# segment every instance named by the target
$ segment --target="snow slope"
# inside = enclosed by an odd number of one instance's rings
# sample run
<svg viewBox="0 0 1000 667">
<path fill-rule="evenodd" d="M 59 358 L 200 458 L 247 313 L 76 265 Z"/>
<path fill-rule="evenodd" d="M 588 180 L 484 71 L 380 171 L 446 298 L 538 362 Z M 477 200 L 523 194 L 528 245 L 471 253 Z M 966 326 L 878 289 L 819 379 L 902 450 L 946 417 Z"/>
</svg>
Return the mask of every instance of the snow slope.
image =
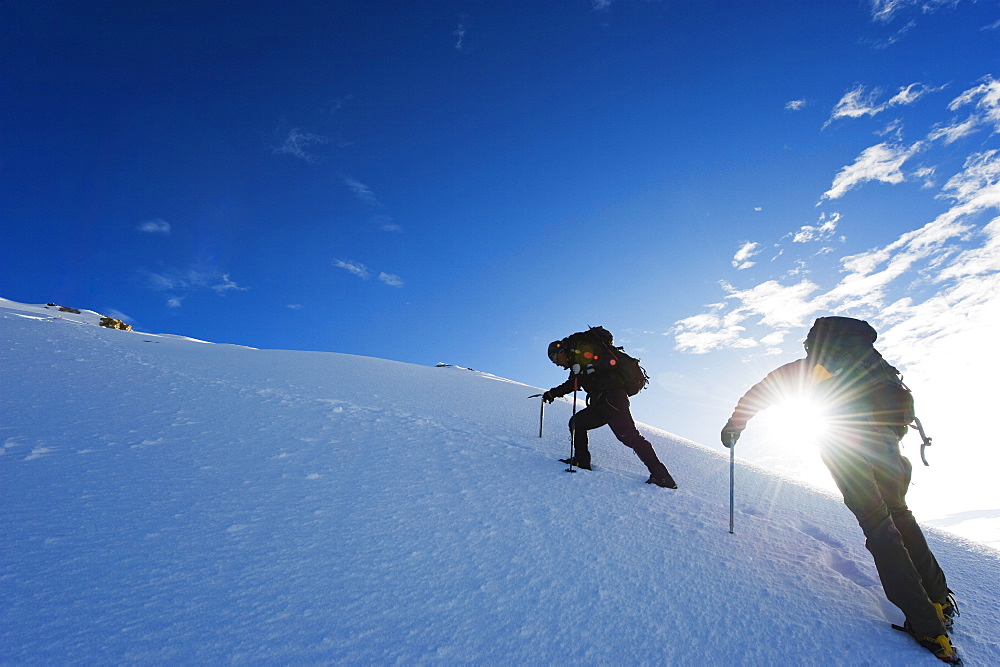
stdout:
<svg viewBox="0 0 1000 667">
<path fill-rule="evenodd" d="M 537 389 L 466 369 L 425 367 L 339 354 L 261 350 L 95 327 L 97 313 L 72 314 L 0 300 L 0 662 L 7 664 L 384 663 L 619 664 L 940 664 L 927 652 L 888 625 L 903 619 L 884 599 L 859 528 L 839 500 L 759 468 L 738 462 L 736 534 L 728 534 L 728 455 L 640 425 L 681 485 L 676 492 L 644 484 L 645 470 L 604 428 L 592 438 L 596 471 L 568 474 L 556 459 L 568 452 L 568 401 L 547 408 L 544 438 L 539 438 Z M 963 609 L 953 638 L 969 665 L 1000 665 L 1000 552 L 930 529 L 927 534 Z"/>
</svg>

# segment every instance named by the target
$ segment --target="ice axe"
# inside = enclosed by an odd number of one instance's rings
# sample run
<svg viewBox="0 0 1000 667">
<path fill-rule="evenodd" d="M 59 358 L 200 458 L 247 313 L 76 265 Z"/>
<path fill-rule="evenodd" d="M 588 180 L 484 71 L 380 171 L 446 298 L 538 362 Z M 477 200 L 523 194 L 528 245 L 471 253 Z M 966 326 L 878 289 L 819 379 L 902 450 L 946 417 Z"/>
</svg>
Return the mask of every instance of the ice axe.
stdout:
<svg viewBox="0 0 1000 667">
<path fill-rule="evenodd" d="M 913 425 L 917 429 L 922 441 L 920 451 L 920 456 L 922 461 L 925 466 L 929 466 L 929 463 L 926 458 L 925 453 L 926 447 L 932 446 L 932 438 L 927 435 L 919 418 L 914 416 Z"/>
</svg>

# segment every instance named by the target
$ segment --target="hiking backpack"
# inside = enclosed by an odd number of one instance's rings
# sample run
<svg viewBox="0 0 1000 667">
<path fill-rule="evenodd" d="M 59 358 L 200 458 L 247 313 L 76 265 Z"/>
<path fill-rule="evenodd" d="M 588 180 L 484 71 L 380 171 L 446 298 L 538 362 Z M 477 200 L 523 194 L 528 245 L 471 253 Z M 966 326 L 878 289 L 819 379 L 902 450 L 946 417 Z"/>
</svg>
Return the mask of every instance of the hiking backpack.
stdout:
<svg viewBox="0 0 1000 667">
<path fill-rule="evenodd" d="M 603 327 L 590 327 L 587 331 L 575 333 L 563 340 L 561 346 L 573 355 L 574 359 L 583 365 L 590 365 L 604 367 L 617 371 L 624 381 L 624 387 L 628 396 L 634 396 L 647 386 L 649 378 L 644 368 L 640 365 L 639 360 L 627 354 L 622 347 L 616 347 L 613 343 L 613 335 Z"/>
<path fill-rule="evenodd" d="M 807 336 L 805 346 L 810 357 L 825 343 L 833 343 L 856 350 L 857 362 L 862 365 L 866 381 L 865 393 L 869 396 L 875 426 L 889 428 L 900 440 L 911 426 L 916 428 L 922 440 L 920 453 L 923 465 L 929 465 L 925 457 L 925 448 L 931 445 L 931 438 L 927 436 L 920 421 L 916 416 L 912 391 L 904 384 L 901 373 L 887 362 L 873 346 L 878 334 L 868 322 L 848 317 L 824 317 L 816 319 Z"/>
</svg>

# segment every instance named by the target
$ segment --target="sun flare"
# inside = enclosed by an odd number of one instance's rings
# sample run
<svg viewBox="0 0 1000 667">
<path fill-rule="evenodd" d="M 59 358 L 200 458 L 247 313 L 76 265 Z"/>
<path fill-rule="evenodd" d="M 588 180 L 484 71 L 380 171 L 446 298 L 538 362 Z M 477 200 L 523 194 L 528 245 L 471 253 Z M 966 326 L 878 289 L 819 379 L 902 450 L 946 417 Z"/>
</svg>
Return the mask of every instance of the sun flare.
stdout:
<svg viewBox="0 0 1000 667">
<path fill-rule="evenodd" d="M 768 440 L 784 448 L 792 449 L 817 445 L 827 426 L 827 418 L 824 408 L 818 403 L 808 399 L 793 399 L 766 409 L 766 424 Z"/>
</svg>

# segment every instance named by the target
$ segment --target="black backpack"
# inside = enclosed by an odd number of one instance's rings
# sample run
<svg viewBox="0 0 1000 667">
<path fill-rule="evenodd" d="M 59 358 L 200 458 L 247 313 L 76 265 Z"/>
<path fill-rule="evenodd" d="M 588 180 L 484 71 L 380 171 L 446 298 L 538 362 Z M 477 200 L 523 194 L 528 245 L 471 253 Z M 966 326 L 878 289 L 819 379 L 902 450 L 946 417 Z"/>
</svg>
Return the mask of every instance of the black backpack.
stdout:
<svg viewBox="0 0 1000 667">
<path fill-rule="evenodd" d="M 912 391 L 903 383 L 901 375 L 898 370 L 886 362 L 877 351 L 873 350 L 873 361 L 866 369 L 872 384 L 868 392 L 871 400 L 873 418 L 876 424 L 891 429 L 898 437 L 902 438 L 916 418 Z"/>
<path fill-rule="evenodd" d="M 587 331 L 574 333 L 563 341 L 564 348 L 578 357 L 582 357 L 595 365 L 617 371 L 622 378 L 628 396 L 634 396 L 648 385 L 649 377 L 637 359 L 627 354 L 622 347 L 616 347 L 613 343 L 613 335 L 603 327 L 590 327 Z"/>
<path fill-rule="evenodd" d="M 866 321 L 845 317 L 834 316 L 815 319 L 804 344 L 811 357 L 817 348 L 827 342 L 848 346 L 858 351 L 858 362 L 866 375 L 865 393 L 869 398 L 874 422 L 878 426 L 888 428 L 900 438 L 906 434 L 910 426 L 916 427 L 922 439 L 921 456 L 924 465 L 928 465 L 923 450 L 932 444 L 915 413 L 912 391 L 903 382 L 900 372 L 888 363 L 874 347 L 877 336 L 875 329 Z"/>
</svg>

